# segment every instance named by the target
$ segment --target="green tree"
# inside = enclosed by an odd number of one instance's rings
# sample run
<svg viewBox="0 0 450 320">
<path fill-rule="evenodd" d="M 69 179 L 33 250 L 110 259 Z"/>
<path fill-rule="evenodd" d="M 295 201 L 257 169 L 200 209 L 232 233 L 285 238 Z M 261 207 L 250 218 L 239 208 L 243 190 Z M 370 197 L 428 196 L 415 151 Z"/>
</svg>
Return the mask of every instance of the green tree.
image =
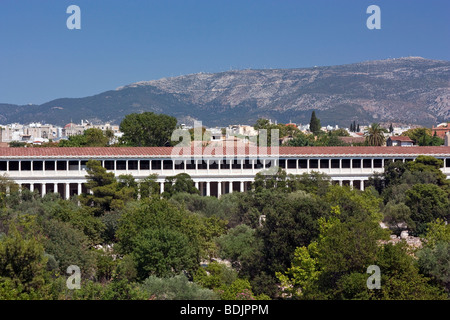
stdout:
<svg viewBox="0 0 450 320">
<path fill-rule="evenodd" d="M 163 195 L 167 198 L 171 198 L 174 194 L 179 193 L 200 194 L 199 190 L 195 186 L 195 184 L 188 173 L 181 173 L 174 176 L 168 177 L 166 178 L 164 191 Z"/>
<path fill-rule="evenodd" d="M 258 255 L 262 248 L 262 243 L 261 239 L 256 237 L 256 230 L 251 228 L 244 224 L 241 224 L 229 230 L 228 233 L 223 235 L 216 239 L 216 241 L 219 247 L 219 256 L 224 259 L 231 261 L 234 266 L 240 271 L 242 264 L 252 260 Z"/>
<path fill-rule="evenodd" d="M 101 129 L 97 128 L 89 128 L 84 131 L 83 134 L 70 136 L 67 140 L 61 140 L 57 146 L 64 147 L 104 147 L 108 146 L 109 142 L 109 138 Z"/>
<path fill-rule="evenodd" d="M 232 284 L 237 278 L 237 272 L 232 268 L 228 267 L 224 264 L 213 261 L 205 267 L 199 268 L 194 276 L 194 282 L 200 285 L 205 288 L 212 289 L 218 289 L 223 286 L 228 286 Z"/>
<path fill-rule="evenodd" d="M 99 216 L 111 210 L 123 208 L 126 202 L 132 200 L 136 195 L 136 190 L 133 188 L 128 188 L 128 184 L 134 184 L 134 179 L 131 180 L 124 176 L 122 180 L 122 185 L 119 185 L 115 177 L 113 172 L 107 172 L 105 168 L 101 166 L 100 161 L 93 160 L 89 160 L 86 165 L 86 169 L 87 173 L 86 178 L 87 180 L 86 187 L 92 191 L 92 195 L 91 193 L 81 195 L 79 198 L 83 205 L 93 208 L 95 215 Z"/>
<path fill-rule="evenodd" d="M 384 130 L 381 127 L 378 123 L 373 123 L 368 129 L 365 140 L 366 140 L 366 143 L 370 146 L 382 146 L 385 142 Z"/>
<path fill-rule="evenodd" d="M 444 218 L 448 220 L 450 216 L 449 206 L 450 206 L 448 193 L 437 186 L 432 184 L 416 184 L 406 192 L 406 199 L 405 204 L 411 209 L 411 219 L 413 220 L 417 227 L 415 231 L 418 235 L 425 231 L 426 223 L 431 222 L 438 218 Z"/>
<path fill-rule="evenodd" d="M 149 146 L 171 146 L 171 136 L 176 127 L 177 121 L 175 117 L 170 116 L 163 114 L 155 114 L 152 112 L 145 112 L 140 114 L 134 113 L 126 115 L 120 125 L 120 131 L 124 133 L 120 140 L 120 142 L 128 146 L 136 146 L 140 147 Z"/>
<path fill-rule="evenodd" d="M 276 275 L 284 288 L 284 293 L 287 293 L 290 297 L 299 298 L 307 298 L 317 290 L 317 285 L 319 278 L 320 272 L 318 263 L 318 259 L 311 256 L 310 252 L 316 250 L 315 247 L 316 243 L 312 243 L 309 248 L 301 247 L 296 248 L 291 266 L 285 273 L 277 272 Z"/>
<path fill-rule="evenodd" d="M 321 128 L 320 119 L 317 118 L 315 112 L 316 111 L 312 111 L 312 113 L 310 121 L 310 129 L 309 127 L 310 132 L 315 133 L 313 134 L 318 134 L 321 130 Z"/>
<path fill-rule="evenodd" d="M 88 278 L 94 275 L 95 271 L 95 257 L 91 251 L 88 238 L 80 231 L 73 228 L 69 223 L 63 222 L 54 219 L 46 222 L 43 224 L 44 233 L 46 237 L 44 243 L 46 252 L 54 256 L 59 265 L 61 274 L 65 274 L 67 267 L 71 265 L 76 265 L 80 267 L 83 278 Z"/>
<path fill-rule="evenodd" d="M 219 296 L 211 290 L 203 288 L 197 284 L 189 281 L 185 275 L 181 274 L 173 277 L 165 278 L 160 278 L 155 276 L 151 276 L 144 280 L 140 286 L 140 289 L 146 294 L 148 298 L 158 300 L 217 300 Z"/>
<path fill-rule="evenodd" d="M 138 279 L 142 280 L 152 275 L 162 277 L 175 276 L 183 271 L 187 271 L 191 273 L 195 270 L 198 262 L 198 255 L 195 249 L 190 243 L 189 238 L 184 234 L 179 231 L 167 228 L 159 228 L 155 229 L 146 229 L 133 239 L 133 246 L 132 257 L 136 262 L 136 266 Z"/>
<path fill-rule="evenodd" d="M 37 299 L 44 297 L 48 289 L 48 274 L 46 270 L 47 258 L 44 254 L 44 247 L 40 238 L 33 235 L 21 234 L 17 228 L 15 223 L 11 221 L 7 234 L 0 238 L 0 299 L 4 298 L 23 299 Z"/>
</svg>

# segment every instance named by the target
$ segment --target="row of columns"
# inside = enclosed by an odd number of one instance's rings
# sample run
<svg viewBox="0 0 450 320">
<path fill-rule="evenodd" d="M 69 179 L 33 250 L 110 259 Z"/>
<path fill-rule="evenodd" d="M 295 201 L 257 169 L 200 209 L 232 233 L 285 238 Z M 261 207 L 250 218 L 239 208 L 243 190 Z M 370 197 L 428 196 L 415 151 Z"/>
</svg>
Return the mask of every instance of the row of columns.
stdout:
<svg viewBox="0 0 450 320">
<path fill-rule="evenodd" d="M 37 189 L 41 195 L 44 196 L 48 193 L 59 193 L 63 198 L 68 199 L 73 195 L 78 194 L 76 195 L 80 195 L 83 193 L 90 192 L 84 185 L 84 183 L 19 183 L 19 190 L 23 190 L 25 188 L 29 189 L 32 193 Z"/>
<path fill-rule="evenodd" d="M 26 188 L 33 192 L 37 189 L 42 196 L 44 196 L 49 192 L 58 193 L 64 198 L 67 199 L 74 195 L 81 195 L 82 193 L 91 192 L 84 185 L 84 183 L 19 183 L 19 189 L 22 190 Z M 240 181 L 236 182 L 230 181 L 223 182 L 223 181 L 195 181 L 195 187 L 200 190 L 202 195 L 209 196 L 213 194 L 218 197 L 225 193 L 231 193 L 235 191 L 242 192 L 248 189 L 250 181 Z M 164 193 L 164 188 L 165 182 L 159 182 L 160 189 L 160 193 Z M 213 193 L 211 186 L 213 182 L 216 187 Z M 234 185 L 238 183 L 238 188 Z"/>
<path fill-rule="evenodd" d="M 19 184 L 19 189 L 27 188 L 31 191 L 38 190 L 42 196 L 50 192 L 59 193 L 63 198 L 68 199 L 73 195 L 80 195 L 91 191 L 86 188 L 83 183 L 77 182 L 79 183 L 23 183 Z M 244 192 L 249 189 L 251 181 L 195 181 L 195 187 L 200 191 L 201 195 L 208 196 L 216 196 L 220 198 L 220 196 L 227 193 L 240 192 Z M 335 180 L 332 182 L 341 185 L 348 185 L 353 188 L 354 187 L 364 190 L 368 180 Z M 164 188 L 165 182 L 159 182 L 160 188 L 160 193 L 164 193 Z"/>
</svg>

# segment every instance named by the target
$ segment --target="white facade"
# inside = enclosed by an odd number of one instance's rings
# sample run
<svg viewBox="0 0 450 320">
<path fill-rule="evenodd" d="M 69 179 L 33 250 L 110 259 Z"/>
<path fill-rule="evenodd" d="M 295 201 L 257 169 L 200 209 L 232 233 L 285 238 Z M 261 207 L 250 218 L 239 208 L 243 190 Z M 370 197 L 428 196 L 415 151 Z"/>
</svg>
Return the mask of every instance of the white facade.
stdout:
<svg viewBox="0 0 450 320">
<path fill-rule="evenodd" d="M 413 147 L 409 148 L 395 147 L 281 147 L 278 154 L 261 155 L 245 152 L 234 155 L 205 153 L 201 155 L 185 155 L 175 156 L 170 151 L 174 148 L 1 148 L 0 153 L 0 173 L 12 179 L 22 187 L 39 191 L 43 195 L 49 192 L 58 192 L 67 199 L 72 195 L 88 192 L 84 186 L 86 179 L 85 165 L 88 160 L 99 160 L 107 170 L 114 173 L 116 177 L 123 174 L 131 174 L 138 181 L 147 177 L 151 174 L 157 174 L 162 192 L 164 188 L 164 182 L 167 177 L 183 173 L 189 174 L 203 195 L 220 196 L 225 193 L 242 192 L 248 189 L 256 174 L 277 165 L 285 169 L 287 173 L 297 175 L 317 171 L 328 175 L 334 182 L 363 190 L 369 178 L 375 173 L 383 173 L 386 161 L 413 161 L 418 155 L 425 154 L 444 160 L 444 166 L 441 170 L 450 178 L 450 147 Z M 358 155 L 357 150 L 365 151 Z"/>
</svg>

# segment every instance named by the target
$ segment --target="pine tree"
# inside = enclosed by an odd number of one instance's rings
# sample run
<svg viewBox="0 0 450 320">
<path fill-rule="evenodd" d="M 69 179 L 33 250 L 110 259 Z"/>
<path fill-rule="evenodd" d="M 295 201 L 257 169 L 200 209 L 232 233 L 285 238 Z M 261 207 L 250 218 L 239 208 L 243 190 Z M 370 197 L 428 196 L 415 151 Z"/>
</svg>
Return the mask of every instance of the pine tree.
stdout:
<svg viewBox="0 0 450 320">
<path fill-rule="evenodd" d="M 321 129 L 320 119 L 317 118 L 315 112 L 316 111 L 313 111 L 311 116 L 310 125 L 310 131 L 314 133 L 318 133 Z"/>
</svg>

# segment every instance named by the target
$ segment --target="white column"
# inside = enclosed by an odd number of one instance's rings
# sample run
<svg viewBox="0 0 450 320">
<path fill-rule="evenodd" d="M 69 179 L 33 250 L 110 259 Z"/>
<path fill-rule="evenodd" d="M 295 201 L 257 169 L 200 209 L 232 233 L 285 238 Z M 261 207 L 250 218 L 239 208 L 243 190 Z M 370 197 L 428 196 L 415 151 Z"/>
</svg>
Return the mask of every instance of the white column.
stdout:
<svg viewBox="0 0 450 320">
<path fill-rule="evenodd" d="M 78 183 L 78 191 L 77 189 L 78 195 L 80 195 L 82 194 L 82 183 Z"/>
<path fill-rule="evenodd" d="M 233 193 L 233 183 L 231 180 L 229 183 L 229 193 Z"/>
<path fill-rule="evenodd" d="M 54 191 L 52 192 L 57 193 L 58 193 L 58 184 L 56 183 L 54 183 Z"/>
<path fill-rule="evenodd" d="M 199 183 L 197 180 L 195 183 L 195 187 L 197 190 L 201 190 L 199 188 Z"/>
<path fill-rule="evenodd" d="M 222 182 L 220 181 L 219 180 L 217 189 L 218 191 L 218 197 L 219 199 L 222 193 Z"/>
<path fill-rule="evenodd" d="M 138 181 L 137 186 L 138 190 L 136 191 L 138 192 L 137 197 L 138 200 L 141 199 L 141 183 L 139 182 Z M 139 168 L 140 167 L 140 163 L 138 163 Z"/>
<path fill-rule="evenodd" d="M 210 196 L 210 183 L 208 180 L 206 183 L 206 196 Z"/>
<path fill-rule="evenodd" d="M 242 180 L 240 183 L 240 192 L 244 192 L 244 183 Z"/>
<path fill-rule="evenodd" d="M 30 191 L 33 192 L 34 190 L 34 183 L 30 183 Z"/>
<path fill-rule="evenodd" d="M 164 182 L 161 182 L 160 187 L 160 193 L 162 194 L 164 191 Z"/>
<path fill-rule="evenodd" d="M 65 183 L 65 199 L 69 199 L 70 197 L 70 185 L 69 183 Z"/>
<path fill-rule="evenodd" d="M 353 180 L 350 180 L 350 189 L 353 189 Z"/>
<path fill-rule="evenodd" d="M 360 190 L 363 191 L 364 191 L 364 180 L 361 180 L 360 183 Z"/>
<path fill-rule="evenodd" d="M 343 180 L 339 180 L 339 185 L 342 186 L 343 184 Z"/>
<path fill-rule="evenodd" d="M 46 193 L 46 183 L 42 183 L 41 186 L 41 196 L 44 197 Z"/>
</svg>

